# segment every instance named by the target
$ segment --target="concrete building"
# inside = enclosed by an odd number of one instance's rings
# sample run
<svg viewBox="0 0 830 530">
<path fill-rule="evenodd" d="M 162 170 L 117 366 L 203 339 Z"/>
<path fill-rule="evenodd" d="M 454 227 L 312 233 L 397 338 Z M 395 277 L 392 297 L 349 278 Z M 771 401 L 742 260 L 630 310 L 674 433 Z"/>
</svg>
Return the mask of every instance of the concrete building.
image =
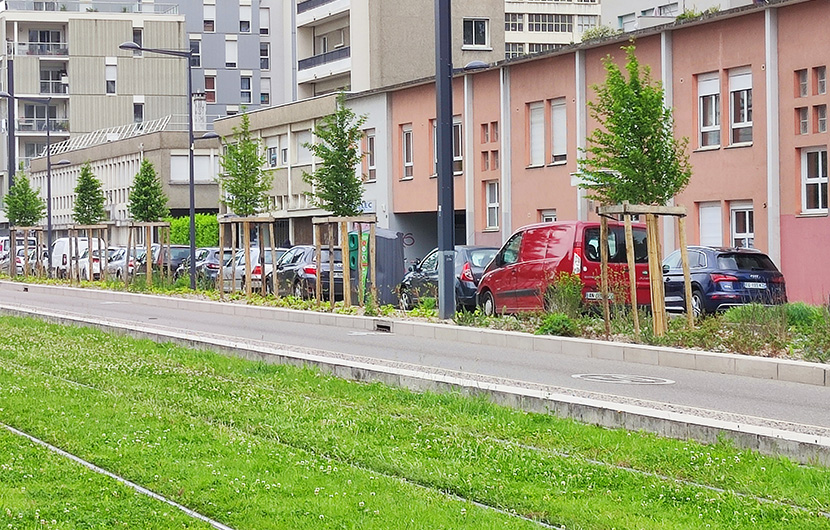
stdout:
<svg viewBox="0 0 830 530">
<path fill-rule="evenodd" d="M 292 28 L 296 34 L 296 50 L 297 70 L 295 74 L 298 98 L 302 99 L 344 89 L 356 92 L 396 84 L 435 75 L 434 3 L 430 0 L 306 0 L 297 3 Z M 504 0 L 460 0 L 452 3 L 453 63 L 458 68 L 476 60 L 492 63 L 504 57 L 504 33 L 501 29 L 505 11 Z"/>
<path fill-rule="evenodd" d="M 749 5 L 766 3 L 764 1 L 752 0 L 602 0 L 602 24 L 624 31 L 632 31 L 638 29 L 643 29 L 672 22 L 679 15 L 687 11 L 696 12 L 703 12 L 710 9 L 723 10 Z"/>
<path fill-rule="evenodd" d="M 509 59 L 523 55 L 558 49 L 564 46 L 581 41 L 582 35 L 586 30 L 600 24 L 601 9 L 600 0 L 579 0 L 572 2 L 555 1 L 551 2 L 542 2 L 530 0 L 505 0 L 505 58 Z"/>
<path fill-rule="evenodd" d="M 66 160 L 70 164 L 53 166 L 51 173 L 52 183 L 52 217 L 54 230 L 60 235 L 72 222 L 77 180 L 82 166 L 89 161 L 93 173 L 101 182 L 105 197 L 105 208 L 108 213 L 107 223 L 112 224 L 110 239 L 113 244 L 126 244 L 126 230 L 120 229 L 130 221 L 128 208 L 130 188 L 144 158 L 152 163 L 169 201 L 167 205 L 174 217 L 187 216 L 189 211 L 189 186 L 188 135 L 186 131 L 167 130 L 170 117 L 158 120 L 108 129 L 77 137 L 54 146 L 53 162 Z M 194 188 L 197 213 L 218 213 L 219 189 L 216 179 L 219 172 L 220 145 L 218 139 L 198 140 L 194 152 Z M 46 157 L 39 157 L 32 160 L 30 168 L 32 187 L 40 190 L 41 197 L 46 199 Z"/>
</svg>

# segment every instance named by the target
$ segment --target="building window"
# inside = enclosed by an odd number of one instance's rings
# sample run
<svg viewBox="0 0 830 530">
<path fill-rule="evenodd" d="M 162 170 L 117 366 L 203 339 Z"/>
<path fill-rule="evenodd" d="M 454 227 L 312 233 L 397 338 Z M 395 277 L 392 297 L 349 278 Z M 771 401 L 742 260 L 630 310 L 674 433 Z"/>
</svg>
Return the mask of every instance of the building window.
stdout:
<svg viewBox="0 0 830 530">
<path fill-rule="evenodd" d="M 566 101 L 564 97 L 555 99 L 551 101 L 551 136 L 552 140 L 551 159 L 551 163 L 564 163 L 567 159 L 567 128 Z"/>
<path fill-rule="evenodd" d="M 260 70 L 270 70 L 270 43 L 266 42 L 260 42 Z"/>
<path fill-rule="evenodd" d="M 482 171 L 489 171 L 490 169 L 490 155 L 489 151 L 483 151 L 481 154 L 482 157 L 481 164 Z"/>
<path fill-rule="evenodd" d="M 494 229 L 499 227 L 499 182 L 495 179 L 494 181 L 485 182 L 486 190 L 486 229 Z"/>
<path fill-rule="evenodd" d="M 528 14 L 528 31 L 533 32 L 554 32 L 554 15 L 550 14 Z"/>
<path fill-rule="evenodd" d="M 529 124 L 529 133 L 530 159 L 529 161 L 531 166 L 540 166 L 545 164 L 545 127 L 544 106 L 542 102 L 528 104 Z"/>
<path fill-rule="evenodd" d="M 803 212 L 808 213 L 827 213 L 828 184 L 827 167 L 827 151 L 825 147 L 802 150 L 802 202 Z"/>
<path fill-rule="evenodd" d="M 403 178 L 412 178 L 414 174 L 413 155 L 413 133 L 411 124 L 402 126 L 401 132 L 402 134 L 402 150 L 403 172 Z"/>
<path fill-rule="evenodd" d="M 525 54 L 524 52 L 525 48 L 523 43 L 505 43 L 505 59 L 509 59 L 521 56 Z"/>
<path fill-rule="evenodd" d="M 237 40 L 226 39 L 225 46 L 225 64 L 226 68 L 236 68 L 238 60 L 238 44 Z"/>
<path fill-rule="evenodd" d="M 735 144 L 748 143 L 752 142 L 752 75 L 748 67 L 735 70 L 729 72 L 730 91 L 731 120 L 731 128 L 732 132 L 731 143 Z"/>
<path fill-rule="evenodd" d="M 279 146 L 277 145 L 275 146 L 271 146 L 267 147 L 267 154 L 266 152 L 267 158 L 268 166 L 272 168 L 277 167 L 279 159 Z"/>
<path fill-rule="evenodd" d="M 288 134 L 282 134 L 278 136 L 279 142 L 280 153 L 279 164 L 282 168 L 288 166 L 289 155 L 288 140 Z"/>
<path fill-rule="evenodd" d="M 712 73 L 702 74 L 697 77 L 699 104 L 699 112 L 700 134 L 699 141 L 701 147 L 720 146 L 720 80 L 717 72 Z"/>
<path fill-rule="evenodd" d="M 106 65 L 105 68 L 106 94 L 116 94 L 116 87 L 117 67 L 114 65 Z"/>
<path fill-rule="evenodd" d="M 215 76 L 205 76 L 204 82 L 205 90 L 205 99 L 207 103 L 216 103 L 216 93 L 215 82 L 216 80 Z"/>
<path fill-rule="evenodd" d="M 240 5 L 239 8 L 239 33 L 251 33 L 251 25 L 252 13 L 250 5 Z"/>
<path fill-rule="evenodd" d="M 298 131 L 294 136 L 296 141 L 297 164 L 310 164 L 312 161 L 312 153 L 308 145 L 310 145 L 312 141 L 312 135 L 310 130 Z"/>
<path fill-rule="evenodd" d="M 251 90 L 252 78 L 250 77 L 244 76 L 240 78 L 240 99 L 241 103 L 252 103 L 252 88 Z"/>
<path fill-rule="evenodd" d="M 484 47 L 489 46 L 489 42 L 488 19 L 465 19 L 463 22 L 463 42 L 464 46 L 471 46 Z"/>
<path fill-rule="evenodd" d="M 596 15 L 578 15 L 577 20 L 577 28 L 580 35 L 587 30 L 599 26 L 599 17 Z"/>
<path fill-rule="evenodd" d="M 806 97 L 808 94 L 808 71 L 805 69 L 795 71 L 795 87 L 796 97 Z"/>
<path fill-rule="evenodd" d="M 804 107 L 795 109 L 796 123 L 796 128 L 797 134 L 805 135 L 809 132 L 808 109 L 807 107 Z"/>
<path fill-rule="evenodd" d="M 490 126 L 491 136 L 491 141 L 494 142 L 498 142 L 499 140 L 499 126 L 498 122 L 491 122 Z"/>
<path fill-rule="evenodd" d="M 261 7 L 259 12 L 260 14 L 259 26 L 260 30 L 260 35 L 269 35 L 270 31 L 270 8 L 266 7 Z"/>
<path fill-rule="evenodd" d="M 826 94 L 826 67 L 824 66 L 813 68 L 815 80 L 815 94 L 820 95 Z"/>
<path fill-rule="evenodd" d="M 265 105 L 270 105 L 271 82 L 270 78 L 260 78 L 260 104 Z"/>
<path fill-rule="evenodd" d="M 751 203 L 735 203 L 730 206 L 731 212 L 731 220 L 732 246 L 736 248 L 754 248 L 754 215 Z"/>
<path fill-rule="evenodd" d="M 505 31 L 509 31 L 522 32 L 524 27 L 524 14 L 516 13 L 505 13 Z"/>
<path fill-rule="evenodd" d="M 133 42 L 139 46 L 143 46 L 143 28 L 133 28 Z M 133 56 L 142 56 L 142 51 L 140 50 L 133 50 Z"/>
<path fill-rule="evenodd" d="M 544 210 L 540 210 L 539 215 L 540 213 L 540 222 L 546 223 L 553 222 L 557 221 L 557 214 L 555 209 L 548 209 Z"/>
<path fill-rule="evenodd" d="M 815 117 L 814 116 L 816 131 L 818 133 L 823 133 L 827 132 L 827 105 L 819 105 L 814 107 Z"/>
<path fill-rule="evenodd" d="M 365 146 L 364 150 L 366 165 L 366 175 L 367 181 L 376 181 L 376 171 L 375 148 L 376 133 L 374 129 L 365 130 Z"/>
<path fill-rule="evenodd" d="M 201 67 L 201 41 L 196 39 L 190 39 L 190 45 L 191 57 L 190 62 L 191 66 L 197 68 Z"/>
<path fill-rule="evenodd" d="M 489 127 L 489 123 L 483 123 L 485 124 L 481 124 L 481 143 L 489 143 L 490 141 Z"/>
<path fill-rule="evenodd" d="M 498 170 L 500 167 L 499 152 L 498 150 L 494 150 L 490 152 L 490 166 L 492 170 Z"/>
<path fill-rule="evenodd" d="M 619 29 L 625 32 L 632 31 L 637 29 L 637 22 L 635 13 L 629 13 L 624 15 L 618 16 L 618 29 Z"/>
<path fill-rule="evenodd" d="M 529 54 L 538 53 L 551 50 L 555 50 L 565 46 L 561 44 L 545 43 L 529 43 Z"/>
<path fill-rule="evenodd" d="M 144 123 L 144 103 L 133 103 L 134 111 L 134 123 Z"/>
<path fill-rule="evenodd" d="M 453 174 L 456 175 L 463 173 L 463 144 L 462 125 L 459 118 L 456 119 L 453 124 Z"/>
<path fill-rule="evenodd" d="M 203 31 L 207 33 L 213 33 L 215 30 L 215 18 L 216 10 L 215 5 L 211 5 L 205 4 L 203 7 Z"/>
<path fill-rule="evenodd" d="M 677 2 L 669 4 L 664 5 L 657 7 L 656 14 L 663 17 L 676 16 L 678 15 L 678 4 Z"/>
</svg>

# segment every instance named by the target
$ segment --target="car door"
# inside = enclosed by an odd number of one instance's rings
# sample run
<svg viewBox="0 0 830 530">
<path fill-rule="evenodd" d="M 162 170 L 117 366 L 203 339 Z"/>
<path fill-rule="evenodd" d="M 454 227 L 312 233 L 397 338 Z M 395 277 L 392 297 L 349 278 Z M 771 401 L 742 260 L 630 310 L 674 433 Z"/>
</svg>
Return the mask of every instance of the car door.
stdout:
<svg viewBox="0 0 830 530">
<path fill-rule="evenodd" d="M 516 274 L 515 267 L 519 260 L 519 253 L 524 233 L 520 232 L 513 235 L 503 246 L 494 259 L 494 269 L 489 274 L 488 283 L 498 312 L 516 312 Z"/>
<path fill-rule="evenodd" d="M 278 262 L 275 271 L 276 284 L 279 294 L 290 293 L 292 286 L 294 269 L 290 267 L 293 261 L 302 253 L 300 248 L 295 247 L 286 252 Z"/>
<path fill-rule="evenodd" d="M 664 292 L 664 298 L 666 303 L 666 307 L 678 310 L 685 310 L 685 283 L 682 265 L 680 250 L 676 250 L 663 260 Z M 707 262 L 705 254 L 698 250 L 690 249 L 687 251 L 690 270 L 690 276 L 693 281 L 696 272 L 705 267 Z"/>
<path fill-rule="evenodd" d="M 438 273 L 439 253 L 437 250 L 433 250 L 420 262 L 413 272 L 412 281 L 412 289 L 416 294 L 416 298 L 420 299 L 424 297 L 435 297 L 437 293 Z"/>
<path fill-rule="evenodd" d="M 543 308 L 543 299 L 545 287 L 553 280 L 547 277 L 547 268 L 544 266 L 548 240 L 551 230 L 545 227 L 526 230 L 523 235 L 518 262 L 513 266 L 514 276 L 514 292 L 515 306 L 517 310 L 539 310 Z"/>
</svg>

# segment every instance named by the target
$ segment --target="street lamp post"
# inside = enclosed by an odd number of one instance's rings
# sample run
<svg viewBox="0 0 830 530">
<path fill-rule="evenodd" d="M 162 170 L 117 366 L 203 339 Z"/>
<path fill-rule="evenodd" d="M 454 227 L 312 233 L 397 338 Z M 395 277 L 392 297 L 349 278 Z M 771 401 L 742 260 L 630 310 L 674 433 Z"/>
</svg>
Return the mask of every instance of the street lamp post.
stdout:
<svg viewBox="0 0 830 530">
<path fill-rule="evenodd" d="M 190 275 L 190 286 L 191 290 L 196 290 L 196 252 L 195 205 L 194 164 L 194 142 L 192 88 L 192 50 L 177 50 L 150 48 L 143 47 L 134 42 L 124 42 L 118 47 L 123 50 L 141 51 L 173 56 L 186 59 L 187 65 L 187 93 L 188 117 L 189 163 L 189 213 Z"/>
<path fill-rule="evenodd" d="M 52 243 L 53 239 L 52 224 L 52 206 L 51 171 L 52 167 L 51 158 L 51 127 L 49 107 L 51 102 L 51 97 L 41 98 L 37 98 L 23 97 L 12 95 L 5 91 L 0 91 L 0 97 L 8 100 L 11 105 L 14 100 L 18 100 L 41 104 L 45 105 L 46 151 L 46 176 L 47 198 L 47 249 L 49 261 L 49 268 L 51 271 L 52 263 Z M 70 162 L 62 159 L 56 165 L 64 165 Z"/>
</svg>

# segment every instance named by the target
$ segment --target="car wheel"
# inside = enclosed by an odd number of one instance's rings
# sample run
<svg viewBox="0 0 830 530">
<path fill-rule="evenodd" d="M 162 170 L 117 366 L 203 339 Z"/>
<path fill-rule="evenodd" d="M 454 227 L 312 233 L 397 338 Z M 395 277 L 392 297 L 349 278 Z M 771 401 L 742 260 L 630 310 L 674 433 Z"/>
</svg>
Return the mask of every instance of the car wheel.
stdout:
<svg viewBox="0 0 830 530">
<path fill-rule="evenodd" d="M 487 316 L 495 316 L 496 312 L 496 309 L 494 297 L 490 291 L 485 291 L 482 296 L 481 304 L 482 312 Z"/>
<path fill-rule="evenodd" d="M 407 311 L 413 309 L 414 305 L 411 294 L 408 289 L 401 289 L 399 296 L 399 305 L 402 310 Z"/>
<path fill-rule="evenodd" d="M 692 305 L 695 318 L 705 315 L 706 311 L 705 310 L 703 296 L 699 289 L 695 289 L 692 293 Z"/>
<path fill-rule="evenodd" d="M 297 281 L 294 285 L 293 292 L 294 296 L 300 299 L 306 299 L 306 291 L 301 281 Z"/>
</svg>

